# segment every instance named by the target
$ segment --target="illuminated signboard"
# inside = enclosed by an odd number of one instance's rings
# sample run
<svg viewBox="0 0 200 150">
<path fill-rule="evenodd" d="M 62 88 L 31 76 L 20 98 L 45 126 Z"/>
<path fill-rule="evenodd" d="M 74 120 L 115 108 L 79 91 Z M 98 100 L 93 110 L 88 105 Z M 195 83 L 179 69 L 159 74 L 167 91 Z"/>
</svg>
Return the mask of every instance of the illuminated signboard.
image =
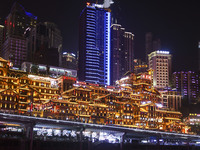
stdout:
<svg viewBox="0 0 200 150">
<path fill-rule="evenodd" d="M 77 84 L 82 85 L 86 85 L 86 82 L 77 81 Z"/>
<path fill-rule="evenodd" d="M 7 64 L 9 67 L 13 67 L 13 63 L 12 62 L 8 62 Z"/>
<path fill-rule="evenodd" d="M 146 79 L 151 80 L 151 76 L 149 75 L 147 75 L 143 74 L 142 76 L 141 74 L 141 79 Z"/>
<path fill-rule="evenodd" d="M 63 79 L 66 80 L 72 80 L 76 81 L 76 78 L 73 77 L 63 76 Z"/>
<path fill-rule="evenodd" d="M 158 54 L 169 54 L 169 51 L 157 51 Z"/>
<path fill-rule="evenodd" d="M 88 85 L 95 86 L 99 86 L 99 84 L 88 83 Z"/>
<path fill-rule="evenodd" d="M 107 89 L 115 89 L 115 87 L 113 86 L 106 86 Z"/>
</svg>

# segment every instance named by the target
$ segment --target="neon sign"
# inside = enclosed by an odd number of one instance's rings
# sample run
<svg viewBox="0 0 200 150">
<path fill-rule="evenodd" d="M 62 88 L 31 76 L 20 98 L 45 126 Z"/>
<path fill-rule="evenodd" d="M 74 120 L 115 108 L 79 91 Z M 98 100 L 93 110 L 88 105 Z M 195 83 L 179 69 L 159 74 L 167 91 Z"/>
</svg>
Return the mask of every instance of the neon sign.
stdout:
<svg viewBox="0 0 200 150">
<path fill-rule="evenodd" d="M 169 51 L 157 51 L 157 53 L 162 54 L 169 54 Z"/>
<path fill-rule="evenodd" d="M 76 81 L 76 78 L 73 77 L 63 76 L 63 79 L 66 80 L 72 80 Z"/>
<path fill-rule="evenodd" d="M 141 79 L 146 79 L 151 80 L 151 75 L 141 75 Z"/>
</svg>

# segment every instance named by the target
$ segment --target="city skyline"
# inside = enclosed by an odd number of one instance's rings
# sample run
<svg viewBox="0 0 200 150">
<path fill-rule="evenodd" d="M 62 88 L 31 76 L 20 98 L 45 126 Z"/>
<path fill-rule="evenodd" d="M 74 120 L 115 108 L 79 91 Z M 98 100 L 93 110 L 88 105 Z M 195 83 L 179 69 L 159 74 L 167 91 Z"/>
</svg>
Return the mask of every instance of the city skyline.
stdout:
<svg viewBox="0 0 200 150">
<path fill-rule="evenodd" d="M 107 150 L 106 146 L 109 142 L 109 150 L 116 150 L 135 149 L 134 145 L 141 149 L 174 149 L 183 147 L 187 149 L 200 149 L 200 94 L 199 90 L 200 68 L 200 24 L 198 20 L 200 13 L 197 3 L 186 3 L 153 1 L 109 0 L 86 0 L 66 1 L 60 0 L 59 2 L 43 0 L 44 1 L 6 0 L 0 7 L 0 144 L 0 148 L 17 149 L 23 150 L 28 149 L 33 150 L 52 149 L 60 149 L 65 148 L 85 150 L 98 150 L 102 149 Z M 76 147 L 72 146 L 76 142 Z M 58 142 L 60 146 L 56 146 Z"/>
<path fill-rule="evenodd" d="M 145 32 L 151 32 L 157 37 L 161 39 L 161 44 L 162 49 L 170 51 L 173 56 L 172 60 L 173 64 L 172 71 L 193 70 L 197 70 L 198 66 L 198 41 L 200 38 L 200 29 L 198 29 L 200 22 L 198 22 L 198 17 L 200 14 L 197 3 L 194 2 L 189 5 L 183 2 L 179 4 L 178 2 L 171 4 L 170 2 L 166 3 L 155 1 L 148 2 L 148 1 L 143 2 L 139 2 L 127 0 L 126 2 L 119 1 L 115 1 L 114 7 L 120 6 L 120 10 L 119 15 L 121 19 L 119 23 L 135 35 L 135 58 L 140 58 L 145 59 Z M 63 38 L 63 50 L 65 51 L 74 52 L 78 51 L 78 28 L 79 16 L 81 11 L 85 6 L 87 2 L 81 1 L 74 1 L 55 3 L 55 5 L 53 1 L 48 1 L 48 7 L 44 7 L 47 3 L 47 1 L 43 1 L 39 3 L 39 1 L 29 2 L 22 0 L 17 1 L 24 6 L 26 10 L 32 13 L 36 16 L 38 16 L 38 19 L 44 21 L 51 21 L 58 25 L 58 28 L 61 30 Z M 5 18 L 8 14 L 12 6 L 15 1 L 11 0 L 9 1 L 5 1 L 0 7 L 0 15 L 3 21 Z"/>
</svg>

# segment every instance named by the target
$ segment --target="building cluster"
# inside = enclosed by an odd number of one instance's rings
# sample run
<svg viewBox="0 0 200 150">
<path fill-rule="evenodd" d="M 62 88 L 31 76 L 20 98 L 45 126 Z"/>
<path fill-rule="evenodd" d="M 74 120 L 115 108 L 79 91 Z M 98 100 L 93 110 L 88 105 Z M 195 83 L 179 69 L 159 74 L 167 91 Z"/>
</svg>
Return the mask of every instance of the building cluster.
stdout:
<svg viewBox="0 0 200 150">
<path fill-rule="evenodd" d="M 199 129 L 200 125 L 200 114 L 195 113 L 191 113 L 187 116 L 189 117 L 184 118 L 184 122 L 189 126 L 192 128 L 190 130 L 195 133 L 200 134 L 200 127 Z"/>
<path fill-rule="evenodd" d="M 56 24 L 51 22 L 38 22 L 39 19 L 31 13 L 26 11 L 23 6 L 16 2 L 12 7 L 10 12 L 8 16 L 6 17 L 4 25 L 0 25 L 0 56 L 5 59 L 13 63 L 13 69 L 22 69 L 22 63 L 31 63 L 35 65 L 39 64 L 51 66 L 60 67 L 67 69 L 71 69 L 76 70 L 76 60 L 72 62 L 75 68 L 65 68 L 70 66 L 66 65 L 66 57 L 67 56 L 63 56 L 62 38 L 61 33 Z M 73 59 L 76 59 L 76 56 L 73 56 Z"/>
<path fill-rule="evenodd" d="M 172 56 L 170 52 L 165 50 L 161 50 L 161 40 L 155 36 L 150 32 L 146 33 L 145 38 L 145 46 L 146 62 L 143 62 L 142 60 L 134 58 L 134 34 L 126 31 L 121 24 L 117 23 L 112 23 L 113 17 L 111 10 L 108 8 L 104 8 L 104 4 L 93 4 L 87 3 L 80 16 L 79 41 L 79 61 L 78 72 L 77 76 L 79 81 L 84 81 L 96 84 L 105 85 L 115 85 L 116 81 L 120 79 L 128 72 L 140 73 L 145 72 L 149 69 L 154 69 L 153 78 L 153 86 L 159 90 L 162 91 L 167 89 L 169 92 L 169 87 L 176 88 L 178 95 L 185 97 L 183 93 L 181 88 L 177 88 L 175 81 L 174 83 L 175 78 L 172 74 Z M 188 96 L 188 101 L 193 103 L 198 101 L 198 92 L 199 90 L 198 75 L 193 86 L 194 91 L 190 90 L 190 86 L 186 86 L 189 95 L 194 95 L 192 96 Z M 109 2 L 105 0 L 104 3 Z M 171 92 L 175 91 L 174 88 Z"/>
<path fill-rule="evenodd" d="M 0 25 L 0 50 L 2 58 L 0 56 L 0 111 L 12 113 L 50 118 L 79 121 L 87 123 L 108 124 L 149 129 L 153 129 L 188 133 L 189 127 L 181 121 L 182 113 L 179 112 L 181 107 L 182 98 L 187 98 L 190 103 L 196 102 L 199 96 L 199 75 L 192 71 L 186 72 L 174 72 L 172 76 L 172 56 L 169 51 L 161 50 L 161 43 L 160 39 L 154 39 L 152 33 L 147 33 L 145 46 L 146 52 L 146 62 L 134 58 L 134 34 L 128 31 L 121 25 L 116 23 L 112 24 L 112 16 L 109 7 L 113 2 L 110 0 L 104 0 L 103 4 L 97 4 L 88 3 L 81 13 L 80 17 L 78 63 L 75 54 L 67 52 L 63 52 L 61 31 L 58 29 L 57 25 L 51 22 L 38 22 L 37 17 L 26 11 L 20 4 L 15 3 L 5 21 L 5 26 Z"/>
<path fill-rule="evenodd" d="M 134 58 L 134 34 L 128 31 L 120 24 L 115 21 L 115 23 L 111 20 L 116 20 L 109 7 L 113 2 L 108 0 L 104 0 L 104 4 L 98 4 L 88 3 L 81 13 L 79 25 L 79 49 L 77 57 L 75 54 L 67 52 L 63 52 L 61 31 L 60 31 L 55 23 L 49 22 L 39 22 L 37 17 L 31 13 L 26 11 L 25 8 L 18 3 L 14 4 L 9 14 L 5 20 L 5 24 L 0 26 L 0 47 L 1 57 L 13 63 L 13 69 L 20 69 L 29 73 L 48 75 L 56 77 L 63 75 L 76 76 L 79 81 L 89 82 L 94 84 L 107 85 L 115 85 L 116 81 L 120 79 L 128 72 L 140 73 L 145 72 L 149 69 L 154 69 L 153 80 L 153 86 L 162 91 L 170 87 L 175 88 L 182 97 L 188 99 L 189 103 L 196 103 L 199 98 L 199 84 L 198 80 L 199 76 L 196 72 L 189 73 L 183 77 L 182 72 L 174 72 L 172 75 L 172 56 L 169 51 L 161 50 L 161 40 L 150 32 L 146 33 L 145 38 L 145 47 L 146 63 L 139 59 Z"/>
<path fill-rule="evenodd" d="M 134 73 L 136 74 L 144 72 L 147 72 L 149 68 L 148 67 L 147 63 L 142 61 L 141 59 L 134 59 Z"/>
<path fill-rule="evenodd" d="M 0 91 L 1 94 L 0 99 L 0 111 L 2 112 L 26 115 L 49 118 L 78 121 L 86 123 L 91 123 L 115 125 L 130 127 L 136 127 L 148 129 L 154 129 L 168 131 L 174 131 L 184 133 L 188 133 L 188 128 L 185 124 L 181 122 L 181 113 L 172 109 L 176 106 L 170 105 L 171 109 L 163 106 L 161 96 L 159 92 L 153 88 L 152 84 L 151 75 L 152 71 L 142 74 L 135 75 L 134 73 L 130 73 L 125 77 L 117 81 L 117 86 L 101 86 L 97 84 L 82 82 L 76 82 L 76 78 L 65 76 L 57 78 L 53 78 L 30 74 L 27 74 L 26 72 L 14 70 L 9 68 L 9 62 L 1 58 L 0 63 L 0 80 L 1 84 Z"/>
<path fill-rule="evenodd" d="M 65 91 L 72 88 L 74 83 L 76 82 L 76 78 L 74 77 L 65 76 L 61 76 L 58 78 L 52 78 L 48 76 L 41 76 L 32 74 L 28 74 L 28 73 L 23 71 L 11 69 L 9 65 L 10 65 L 10 62 L 1 58 L 0 59 L 0 112 L 13 113 L 25 115 L 32 115 L 32 113 L 37 116 L 37 110 L 43 103 L 52 98 L 57 97 L 59 96 L 61 92 Z M 42 115 L 38 112 L 39 116 L 41 116 Z"/>
<path fill-rule="evenodd" d="M 193 125 L 198 125 L 199 127 L 200 123 L 200 114 L 192 113 L 189 114 L 189 115 L 185 120 L 188 124 Z"/>
<path fill-rule="evenodd" d="M 107 8 L 104 8 L 104 5 L 94 4 L 87 3 L 86 8 L 82 12 L 80 17 L 79 40 L 79 53 L 78 78 L 80 81 L 84 81 L 96 84 L 107 85 L 111 85 L 115 84 L 115 81 L 123 77 L 124 74 L 129 71 L 132 72 L 133 70 L 133 46 L 134 34 L 130 32 L 125 31 L 125 29 L 119 24 L 111 24 L 111 10 Z"/>
</svg>

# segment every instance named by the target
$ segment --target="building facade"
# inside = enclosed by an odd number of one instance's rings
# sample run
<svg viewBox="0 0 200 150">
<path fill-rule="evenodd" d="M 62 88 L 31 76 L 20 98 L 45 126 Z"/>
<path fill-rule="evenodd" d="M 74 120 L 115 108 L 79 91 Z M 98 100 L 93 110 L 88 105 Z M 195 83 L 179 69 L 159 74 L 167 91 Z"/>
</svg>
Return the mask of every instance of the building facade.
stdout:
<svg viewBox="0 0 200 150">
<path fill-rule="evenodd" d="M 22 37 L 14 37 L 9 36 L 5 41 L 3 45 L 2 55 L 3 57 L 4 58 L 11 61 L 13 63 L 14 67 L 20 68 L 22 62 L 23 62 L 27 60 L 27 50 L 26 39 Z"/>
<path fill-rule="evenodd" d="M 123 77 L 124 74 L 129 71 L 132 72 L 133 72 L 133 66 L 134 50 L 133 46 L 134 36 L 135 35 L 130 32 L 126 32 L 124 27 L 123 29 L 122 26 L 118 24 L 112 24 L 111 29 L 111 84 L 114 84 L 115 82 L 116 81 Z"/>
<path fill-rule="evenodd" d="M 75 54 L 66 52 L 63 52 L 62 57 L 62 66 L 63 68 L 77 70 L 77 59 Z"/>
<path fill-rule="evenodd" d="M 0 25 L 0 55 L 2 53 L 2 49 L 4 40 L 4 26 L 2 25 Z"/>
<path fill-rule="evenodd" d="M 194 113 L 190 113 L 186 119 L 185 120 L 188 124 L 192 125 L 196 125 L 200 126 L 200 114 Z"/>
<path fill-rule="evenodd" d="M 117 125 L 126 127 L 130 127 L 178 132 L 184 133 L 188 133 L 188 128 L 185 124 L 181 122 L 181 113 L 177 111 L 173 111 L 162 107 L 160 93 L 151 86 L 151 75 L 147 73 L 137 75 L 131 74 L 123 78 L 118 81 L 118 86 L 115 87 L 106 85 L 102 86 L 97 84 L 82 82 L 78 82 L 72 81 L 72 78 L 66 76 L 62 76 L 58 78 L 53 78 L 45 76 L 29 74 L 23 71 L 15 70 L 9 68 L 9 61 L 0 58 L 0 111 L 6 113 L 10 113 L 31 116 L 77 121 L 87 123 L 92 123 L 106 125 Z"/>
<path fill-rule="evenodd" d="M 60 67 L 53 66 L 49 66 L 42 64 L 38 64 L 36 65 L 32 63 L 28 62 L 24 62 L 23 64 L 22 62 L 21 70 L 26 72 L 28 73 L 32 73 L 44 75 L 48 75 L 54 77 L 67 76 L 76 78 L 77 76 L 77 70 L 72 69 L 68 69 Z"/>
<path fill-rule="evenodd" d="M 149 68 L 148 67 L 147 63 L 144 62 L 139 59 L 134 59 L 134 72 L 135 74 L 147 72 Z"/>
<path fill-rule="evenodd" d="M 166 131 L 188 133 L 188 128 L 185 124 L 181 122 L 181 118 L 182 114 L 177 111 L 173 111 L 166 108 L 162 107 L 161 100 L 159 92 L 154 89 L 151 85 L 151 76 L 147 73 L 140 75 L 131 74 L 123 78 L 117 82 L 118 86 L 117 87 L 109 86 L 101 86 L 97 84 L 88 83 L 84 82 L 77 82 L 72 89 L 63 92 L 59 99 L 52 99 L 47 103 L 43 106 L 48 108 L 44 113 L 44 117 L 51 117 L 59 119 L 70 120 L 74 120 L 86 123 L 91 123 L 109 125 L 117 125 L 127 127 L 132 127 L 148 129 L 157 129 Z"/>
<path fill-rule="evenodd" d="M 183 72 L 174 72 L 173 75 L 173 79 L 174 85 L 178 91 L 180 91 L 182 96 L 184 97 L 182 98 L 187 98 L 189 103 L 194 103 L 196 102 L 198 97 L 199 97 L 199 77 L 198 73 L 193 72 L 191 71 L 185 72 L 181 71 Z"/>
<path fill-rule="evenodd" d="M 16 2 L 13 6 L 10 12 L 5 21 L 5 41 L 3 45 L 2 56 L 4 59 L 8 59 L 12 62 L 14 66 L 20 68 L 22 62 L 26 61 L 27 59 L 27 51 L 26 39 L 24 35 L 25 32 L 31 27 L 37 26 L 36 25 L 37 21 L 37 17 L 30 13 L 25 10 L 23 6 Z"/>
<path fill-rule="evenodd" d="M 152 33 L 151 32 L 147 32 L 149 33 L 146 33 L 145 38 L 145 48 L 146 60 L 148 63 L 148 56 L 151 52 L 156 51 L 161 49 L 161 42 L 159 38 L 156 39 L 154 38 Z"/>
<path fill-rule="evenodd" d="M 72 88 L 73 84 L 77 81 L 75 77 L 65 76 L 60 76 L 56 78 L 51 77 L 42 75 L 36 75 L 32 74 L 22 71 L 18 70 L 10 69 L 10 62 L 0 57 L 0 112 L 20 114 L 23 115 L 34 116 L 38 116 L 43 117 L 43 113 L 42 106 L 47 101 L 50 99 L 54 98 L 58 98 L 61 93 Z"/>
<path fill-rule="evenodd" d="M 184 122 L 187 122 L 185 123 L 191 127 L 191 132 L 192 132 L 198 135 L 200 134 L 200 114 L 196 113 L 191 113 L 187 116 L 189 117 L 184 118 Z"/>
<path fill-rule="evenodd" d="M 170 90 L 166 89 L 168 90 L 159 91 L 161 94 L 162 103 L 163 107 L 170 109 L 170 110 L 179 111 L 181 110 L 181 106 L 182 98 L 181 93 L 176 90 Z"/>
<path fill-rule="evenodd" d="M 157 88 L 162 89 L 168 87 L 169 87 L 169 82 L 171 71 L 171 62 L 172 57 L 170 53 L 167 51 L 155 51 L 151 53 L 148 56 L 149 69 L 153 69 L 154 73 L 153 74 L 153 86 Z"/>
<path fill-rule="evenodd" d="M 49 50 L 51 48 L 56 48 L 58 52 L 59 56 L 59 66 L 61 66 L 62 62 L 62 39 L 61 32 L 58 28 L 56 24 L 51 22 L 44 22 L 45 26 L 46 26 L 49 40 L 48 42 L 48 46 Z"/>
<path fill-rule="evenodd" d="M 90 4 L 88 3 L 86 7 L 82 12 L 80 16 L 79 29 L 79 49 L 78 60 L 79 58 L 78 65 L 78 78 L 80 81 L 84 81 L 99 84 L 105 84 L 110 85 L 110 56 L 111 58 L 110 49 L 110 35 L 111 17 L 111 13 L 109 9 L 104 9 L 103 5 L 95 4 Z"/>
<path fill-rule="evenodd" d="M 37 27 L 29 28 L 30 29 L 26 31 L 26 37 L 28 49 L 28 61 L 31 62 L 42 64 L 46 64 L 51 65 L 61 66 L 62 62 L 62 39 L 61 32 L 58 28 L 57 25 L 51 22 L 46 22 L 42 23 L 39 23 L 35 26 Z M 59 55 L 54 58 L 55 59 L 50 58 L 52 51 L 55 51 L 53 52 L 54 54 L 52 55 Z"/>
</svg>

